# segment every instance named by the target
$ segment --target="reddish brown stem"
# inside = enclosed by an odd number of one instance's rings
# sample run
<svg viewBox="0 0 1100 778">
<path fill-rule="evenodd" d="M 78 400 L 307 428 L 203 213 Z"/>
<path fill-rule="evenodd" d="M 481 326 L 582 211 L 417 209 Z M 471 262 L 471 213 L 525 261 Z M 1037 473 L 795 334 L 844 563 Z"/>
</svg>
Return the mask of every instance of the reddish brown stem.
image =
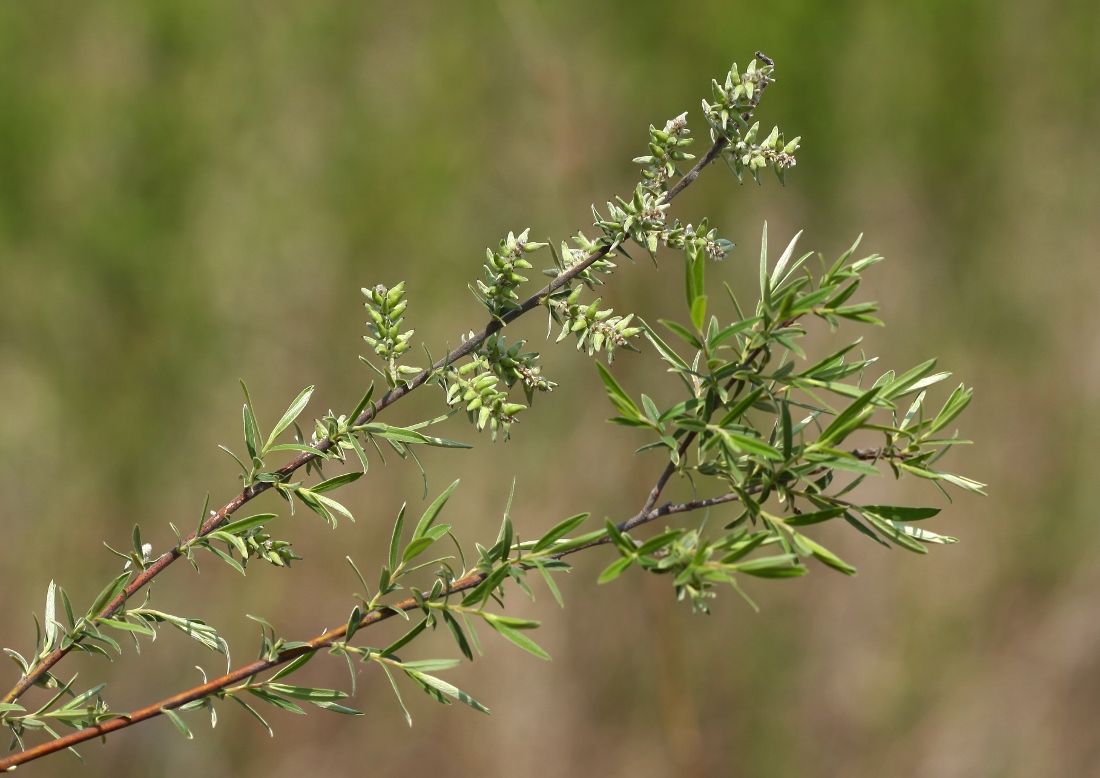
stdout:
<svg viewBox="0 0 1100 778">
<path fill-rule="evenodd" d="M 0 772 L 4 771 L 92 739 L 97 738 L 159 716 L 166 710 L 173 710 L 192 702 L 205 698 L 306 654 L 330 647 L 343 639 L 347 632 L 347 624 L 311 639 L 305 645 L 282 651 L 273 658 L 254 661 L 227 674 L 131 713 L 39 745 L 0 760 Z M 737 495 L 731 493 L 720 497 L 674 505 L 665 505 L 644 516 L 636 516 L 621 523 L 619 527 L 636 526 L 664 516 L 696 510 L 737 500 Z M 413 597 L 382 609 L 369 612 L 361 618 L 357 631 L 391 618 L 398 611 L 408 612 L 420 608 L 420 603 Z M 454 582 L 448 590 L 449 595 L 472 589 L 484 580 L 485 573 L 475 573 Z M 558 556 L 575 553 L 588 547 L 582 547 Z"/>
<path fill-rule="evenodd" d="M 309 640 L 305 645 L 283 651 L 271 659 L 258 660 L 220 677 L 132 713 L 42 744 L 0 760 L 0 772 L 90 740 L 120 730 L 217 693 L 265 671 L 270 670 L 306 654 L 330 647 L 346 636 L 347 624 Z M 665 516 L 694 511 L 740 500 L 734 492 L 717 497 L 695 500 L 679 504 L 668 503 L 638 514 L 619 523 L 618 530 L 625 532 Z M 421 605 L 417 599 L 409 598 L 391 606 L 365 614 L 361 619 L 356 632 L 390 618 L 399 611 L 407 612 L 419 609 Z M 486 574 L 476 573 L 453 582 L 447 594 L 455 594 L 472 589 L 483 581 Z M 861 459 L 877 460 L 882 453 L 876 449 L 857 449 L 853 453 Z M 606 540 L 601 540 L 552 556 L 558 559 L 603 544 Z M 761 492 L 761 485 L 747 489 L 750 494 Z"/>
<path fill-rule="evenodd" d="M 541 306 L 549 296 L 561 289 L 597 261 L 610 253 L 610 245 L 598 249 L 577 265 L 556 278 L 541 290 L 524 301 L 518 308 L 490 321 L 485 328 L 430 367 L 422 371 L 407 384 L 392 389 L 360 414 L 353 422 L 354 427 L 374 420 L 379 412 L 426 383 L 433 374 L 476 350 L 492 335 L 521 316 Z M 154 560 L 130 582 L 95 618 L 107 618 L 118 612 L 127 600 L 152 581 L 154 577 L 183 555 L 182 547 L 176 547 Z M 180 546 L 185 546 L 198 537 L 204 536 L 226 523 L 231 515 L 243 505 L 273 486 L 267 482 L 257 482 L 247 487 L 206 521 L 198 531 L 186 537 Z M 71 650 L 72 646 L 56 649 L 38 660 L 27 675 L 23 676 L 0 701 L 7 703 L 15 702 L 32 686 L 41 679 Z M 696 179 L 701 170 L 716 159 L 727 142 L 721 137 L 700 161 L 660 201 L 668 203 Z M 309 462 L 317 458 L 317 454 L 303 453 L 275 472 L 284 480 Z M 327 438 L 315 447 L 326 453 L 334 444 Z"/>
</svg>

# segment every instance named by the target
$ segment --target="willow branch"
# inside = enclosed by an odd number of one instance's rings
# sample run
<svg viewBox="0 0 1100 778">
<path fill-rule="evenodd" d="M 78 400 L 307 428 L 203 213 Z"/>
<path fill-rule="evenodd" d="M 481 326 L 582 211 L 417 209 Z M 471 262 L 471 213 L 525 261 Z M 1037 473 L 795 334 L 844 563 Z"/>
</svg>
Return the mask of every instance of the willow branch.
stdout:
<svg viewBox="0 0 1100 778">
<path fill-rule="evenodd" d="M 282 651 L 272 658 L 255 661 L 218 678 L 128 714 L 39 745 L 0 760 L 0 772 L 82 743 L 160 716 L 165 712 L 208 697 L 257 675 L 285 664 L 299 657 L 325 649 L 343 641 L 349 628 L 346 624 L 296 647 Z M 659 517 L 698 510 L 738 500 L 738 495 L 731 493 L 719 497 L 676 504 L 666 504 L 643 515 L 635 516 L 617 525 L 623 530 L 653 521 Z M 365 614 L 360 620 L 356 632 L 391 618 L 398 612 L 410 612 L 422 607 L 416 598 L 410 598 Z M 486 573 L 474 573 L 454 582 L 446 591 L 447 595 L 460 593 L 474 588 L 485 579 Z M 559 558 L 591 547 L 586 546 L 554 556 Z M 523 565 L 523 559 L 513 560 L 510 564 Z"/>
<path fill-rule="evenodd" d="M 430 367 L 422 371 L 406 384 L 392 389 L 360 414 L 351 426 L 360 426 L 373 420 L 378 413 L 426 383 L 432 375 L 476 350 L 492 335 L 520 317 L 543 305 L 548 297 L 570 283 L 574 278 L 611 252 L 612 246 L 603 246 L 525 300 L 519 307 L 491 320 L 483 329 Z M 186 547 L 197 538 L 207 535 L 227 523 L 230 516 L 242 506 L 274 486 L 269 482 L 257 482 L 247 487 L 204 522 L 199 530 L 187 536 L 180 545 L 163 554 L 145 567 L 95 618 L 109 618 L 120 610 L 127 600 L 151 582 L 157 575 L 182 556 Z M 32 686 L 46 675 L 73 647 L 56 649 L 38 660 L 28 674 L 22 677 L 0 702 L 13 703 Z M 668 203 L 696 179 L 701 171 L 718 157 L 727 142 L 721 137 L 712 146 L 706 155 L 670 190 L 661 199 L 661 204 Z M 318 458 L 319 454 L 303 453 L 276 471 L 281 480 L 285 480 L 303 466 Z M 327 438 L 314 447 L 321 453 L 329 451 L 334 444 Z"/>
<path fill-rule="evenodd" d="M 5 771 L 19 765 L 162 715 L 167 710 L 172 710 L 215 694 L 256 675 L 287 663 L 301 656 L 331 647 L 345 638 L 348 628 L 347 624 L 316 637 L 302 645 L 279 652 L 274 657 L 255 661 L 227 674 L 134 712 L 42 744 L 0 760 L 0 771 Z M 616 525 L 621 532 L 626 532 L 665 516 L 696 511 L 740 500 L 740 495 L 731 492 L 717 497 L 694 500 L 678 504 L 668 503 L 656 508 L 650 507 Z M 413 597 L 372 611 L 361 617 L 355 632 L 389 619 L 397 613 L 413 611 L 422 608 L 422 602 Z M 444 591 L 447 596 L 474 589 L 486 578 L 487 573 L 474 573 L 454 582 Z M 854 449 L 851 454 L 862 460 L 879 460 L 883 454 L 878 448 Z M 559 559 L 611 541 L 608 535 L 595 542 L 550 556 Z M 758 485 L 745 490 L 749 494 L 759 493 L 764 485 Z M 657 483 L 667 482 L 667 468 Z M 521 558 L 510 563 L 521 566 L 525 561 Z"/>
<path fill-rule="evenodd" d="M 678 448 L 676 460 L 669 463 L 648 495 L 646 502 L 638 515 L 643 517 L 655 506 L 672 475 L 679 470 L 678 462 L 682 460 L 691 444 L 697 436 L 697 432 L 691 431 L 685 435 Z M 765 350 L 765 345 L 761 345 L 752 351 L 744 359 L 736 372 L 749 368 Z M 781 323 L 777 329 L 784 329 L 793 325 L 802 316 L 795 316 Z M 725 387 L 728 392 L 741 379 L 731 378 Z M 756 56 L 760 56 L 759 51 Z"/>
</svg>

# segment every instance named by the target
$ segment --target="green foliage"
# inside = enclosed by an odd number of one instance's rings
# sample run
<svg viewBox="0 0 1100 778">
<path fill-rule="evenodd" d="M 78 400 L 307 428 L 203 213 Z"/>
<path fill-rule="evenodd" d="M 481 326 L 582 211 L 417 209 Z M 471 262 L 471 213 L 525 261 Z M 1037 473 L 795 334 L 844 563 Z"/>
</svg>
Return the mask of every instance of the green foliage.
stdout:
<svg viewBox="0 0 1100 778">
<path fill-rule="evenodd" d="M 298 394 L 265 438 L 247 386 L 241 419 L 246 458 L 236 456 L 244 491 L 216 512 L 204 504 L 195 530 L 185 537 L 173 524 L 177 545 L 156 558 L 135 525 L 129 551 L 115 551 L 126 565 L 77 619 L 67 594 L 51 582 L 31 659 L 7 648 L 23 677 L 0 705 L 0 718 L 20 748 L 28 731 L 104 726 L 81 734 L 83 740 L 162 714 L 188 739 L 193 735 L 182 714 L 205 710 L 216 725 L 216 703 L 230 698 L 271 731 L 255 704 L 302 714 L 304 703 L 337 713 L 359 715 L 339 690 L 285 683 L 323 649 L 346 659 L 355 692 L 355 663 L 376 665 L 385 673 L 410 724 L 397 681 L 401 676 L 442 704 L 458 701 L 484 714 L 488 708 L 435 673 L 452 669 L 461 659 L 409 659 L 421 635 L 443 626 L 466 661 L 482 651 L 475 623 L 542 660 L 551 657 L 530 635 L 540 623 L 500 613 L 514 588 L 533 598 L 532 570 L 561 605 L 556 576 L 569 570 L 568 555 L 607 545 L 615 554 L 596 581 L 607 585 L 634 569 L 669 577 L 676 596 L 704 613 L 721 584 L 748 598 L 741 585 L 748 578 L 800 578 L 817 563 L 849 576 L 857 570 L 811 536 L 816 525 L 841 519 L 874 542 L 920 553 L 957 540 L 913 525 L 940 513 L 934 508 L 860 503 L 855 492 L 868 476 L 911 476 L 980 493 L 984 485 L 937 467 L 942 455 L 962 441 L 948 431 L 971 400 L 971 391 L 959 385 L 936 413 L 925 413 L 928 390 L 948 377 L 932 359 L 900 374 L 890 370 L 871 381 L 869 359 L 853 340 L 814 360 L 800 345 L 811 323 L 879 325 L 875 303 L 853 302 L 864 272 L 882 259 L 877 254 L 855 259 L 857 243 L 831 263 L 812 252 L 796 256 L 799 233 L 772 263 L 766 224 L 761 241 L 758 300 L 747 314 L 730 288 L 715 297 L 707 287 L 707 264 L 725 258 L 735 247 L 703 218 L 694 225 L 667 220 L 672 200 L 712 160 L 722 155 L 738 177 L 771 166 L 782 181 L 799 141 L 785 143 L 777 128 L 758 143 L 758 122 L 749 123 L 774 70 L 761 54 L 742 74 L 735 65 L 703 105 L 713 144 L 703 161 L 685 176 L 677 164 L 691 160 L 686 113 L 649 132 L 649 154 L 638 158 L 643 178 L 629 198 L 608 200 L 605 216 L 592 207 L 598 239 L 579 234 L 552 254 L 549 285 L 524 301 L 519 294 L 531 253 L 547 245 L 510 233 L 488 257 L 475 292 L 491 316 L 486 328 L 425 370 L 398 363 L 411 347 L 412 330 L 403 331 L 404 284 L 363 290 L 370 319 L 366 337 L 389 391 L 376 399 L 372 384 L 349 415 L 329 412 L 316 419 L 308 441 L 297 421 L 312 399 L 312 385 Z M 122 653 L 114 635 L 155 638 L 164 623 L 229 660 L 229 646 L 207 623 L 148 608 L 152 577 L 181 556 L 198 569 L 195 550 L 206 550 L 243 575 L 251 558 L 284 568 L 301 558 L 267 532 L 277 514 L 230 518 L 246 502 L 271 489 L 294 509 L 300 503 L 333 527 L 353 513 L 331 495 L 365 476 L 372 448 L 383 462 L 383 445 L 420 466 L 415 447 L 470 448 L 421 431 L 462 409 L 477 429 L 505 439 L 536 393 L 555 389 L 522 339 L 509 344 L 499 331 L 521 315 L 544 306 L 561 329 L 558 341 L 574 333 L 578 349 L 608 357 L 647 341 L 653 348 L 648 390 L 635 396 L 601 363 L 596 366 L 617 415 L 609 420 L 647 435 L 638 452 L 658 452 L 661 469 L 640 513 L 576 536 L 590 514 L 584 512 L 555 524 L 536 540 L 520 540 L 507 505 L 496 540 L 467 556 L 449 524 L 437 522 L 458 483 L 442 492 L 408 531 L 405 506 L 398 512 L 373 590 L 355 563 L 348 559 L 361 590 L 345 624 L 308 641 L 287 641 L 263 618 L 257 661 L 129 717 L 110 713 L 97 685 L 79 694 L 55 675 L 53 667 L 71 651 L 108 656 L 107 648 Z M 667 248 L 682 256 L 686 319 L 659 321 L 659 330 L 633 314 L 620 315 L 580 296 L 605 282 L 629 240 L 656 258 Z M 377 421 L 378 414 L 426 382 L 442 386 L 451 412 L 403 427 Z M 410 627 L 383 647 L 351 642 L 371 626 L 400 615 Z M 31 713 L 16 702 L 31 684 L 59 689 L 50 702 Z M 673 477 L 687 478 L 696 497 L 688 502 L 657 504 Z M 700 510 L 705 518 L 643 536 L 644 525 Z M 671 381 L 680 397 L 663 406 L 652 398 L 669 396 L 660 381 Z M 325 476 L 322 466 L 349 463 L 359 468 Z M 269 464 L 273 454 L 295 456 L 278 468 Z M 522 386 L 527 406 L 510 398 L 516 385 Z M 145 600 L 134 608 L 129 600 L 144 587 Z M 710 513 L 731 510 L 722 520 L 710 522 Z M 23 760 L 0 759 L 0 770 Z"/>
</svg>

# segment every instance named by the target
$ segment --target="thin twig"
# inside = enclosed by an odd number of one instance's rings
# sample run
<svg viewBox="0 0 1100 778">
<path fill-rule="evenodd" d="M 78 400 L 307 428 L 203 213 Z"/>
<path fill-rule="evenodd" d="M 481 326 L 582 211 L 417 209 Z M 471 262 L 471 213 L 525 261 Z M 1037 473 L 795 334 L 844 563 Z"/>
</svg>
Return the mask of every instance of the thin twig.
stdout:
<svg viewBox="0 0 1100 778">
<path fill-rule="evenodd" d="M 216 693 L 258 674 L 287 663 L 303 655 L 331 647 L 345 637 L 348 628 L 347 624 L 320 635 L 300 646 L 282 651 L 273 658 L 258 660 L 220 677 L 136 711 L 34 747 L 0 760 L 0 772 L 90 740 L 126 728 Z M 620 532 L 626 532 L 665 516 L 694 511 L 741 500 L 740 495 L 731 492 L 717 497 L 694 500 L 677 504 L 668 503 L 639 513 L 617 524 Z M 398 613 L 416 610 L 422 607 L 422 602 L 414 597 L 367 613 L 360 619 L 356 632 L 386 620 Z M 445 591 L 448 596 L 472 589 L 486 579 L 486 573 L 476 573 L 453 582 Z M 556 560 L 609 542 L 609 535 L 599 540 L 552 556 Z M 851 453 L 861 459 L 878 459 L 881 452 L 876 449 L 857 449 Z M 749 495 L 760 492 L 764 486 L 758 485 L 745 490 Z M 522 564 L 522 559 L 513 563 Z"/>
<path fill-rule="evenodd" d="M 369 407 L 353 422 L 353 426 L 366 424 L 376 417 L 379 412 L 426 383 L 433 374 L 476 350 L 491 336 L 521 316 L 543 305 L 547 297 L 558 291 L 597 261 L 610 253 L 611 246 L 603 246 L 581 262 L 553 280 L 541 290 L 501 317 L 492 319 L 482 330 L 430 367 L 418 374 L 407 384 L 392 389 Z M 198 537 L 207 535 L 226 523 L 231 515 L 243 505 L 273 487 L 271 482 L 256 482 L 246 488 L 203 523 L 199 530 L 187 536 L 180 545 L 160 556 L 145 567 L 95 618 L 108 618 L 119 611 L 127 600 L 153 580 L 156 576 L 183 555 L 182 549 Z M 0 701 L 12 704 L 73 649 L 71 645 L 64 648 L 57 648 L 37 661 L 29 674 L 23 676 Z M 717 157 L 726 144 L 725 138 L 719 138 L 700 161 L 660 200 L 667 204 L 696 179 L 701 171 Z M 319 455 L 304 452 L 275 472 L 284 480 Z M 334 443 L 326 438 L 315 447 L 321 452 L 327 452 Z"/>
<path fill-rule="evenodd" d="M 671 477 L 679 468 L 678 462 L 685 456 L 687 450 L 698 434 L 694 431 L 690 431 L 684 438 L 677 450 L 678 455 L 675 461 L 670 461 L 655 485 L 647 497 L 647 500 L 638 516 L 646 515 L 656 504 L 664 488 Z M 764 352 L 766 346 L 762 345 L 755 349 L 744 359 L 736 372 L 746 369 Z M 791 318 L 781 323 L 777 329 L 785 329 L 793 325 L 802 315 Z M 730 390 L 739 379 L 732 377 L 726 386 L 726 391 Z"/>
<path fill-rule="evenodd" d="M 89 740 L 107 735 L 161 715 L 167 710 L 173 710 L 192 702 L 205 698 L 256 675 L 287 663 L 303 655 L 324 649 L 342 641 L 348 629 L 347 624 L 318 636 L 303 645 L 283 651 L 272 658 L 255 661 L 218 678 L 128 714 L 39 745 L 0 760 L 1 772 Z M 674 505 L 668 503 L 642 517 L 636 516 L 621 523 L 619 527 L 623 529 L 643 524 L 663 516 L 692 511 L 738 500 L 738 495 L 730 493 L 724 496 Z M 365 614 L 360 620 L 357 631 L 389 619 L 399 611 L 407 612 L 419 609 L 422 603 L 413 597 Z M 448 595 L 470 590 L 482 582 L 487 574 L 478 572 L 454 582 L 447 590 Z M 557 558 L 583 550 L 586 546 L 560 554 Z"/>
</svg>

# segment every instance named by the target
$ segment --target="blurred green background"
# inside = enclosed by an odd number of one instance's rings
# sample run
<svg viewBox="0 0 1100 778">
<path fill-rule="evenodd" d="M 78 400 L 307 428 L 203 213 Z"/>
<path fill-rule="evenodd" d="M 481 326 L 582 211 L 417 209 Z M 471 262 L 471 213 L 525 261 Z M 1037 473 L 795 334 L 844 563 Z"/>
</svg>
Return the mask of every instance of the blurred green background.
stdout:
<svg viewBox="0 0 1100 778">
<path fill-rule="evenodd" d="M 437 355 L 486 318 L 466 289 L 489 246 L 512 228 L 559 240 L 590 223 L 588 204 L 630 191 L 648 127 L 685 110 L 705 138 L 698 106 L 711 78 L 760 49 L 778 62 L 759 118 L 805 140 L 788 185 L 738 186 L 722 167 L 712 168 L 672 209 L 685 222 L 705 215 L 740 247 L 710 278 L 747 286 L 763 220 L 777 242 L 805 227 L 804 245 L 834 256 L 865 231 L 863 249 L 887 255 L 860 293 L 881 302 L 888 329 L 860 334 L 891 368 L 933 357 L 978 392 L 960 427 L 977 445 L 953 453 L 950 466 L 991 486 L 988 500 L 962 496 L 931 525 L 963 540 L 924 557 L 884 549 L 839 526 L 819 534 L 861 573 L 850 580 L 817 566 L 806 580 L 748 583 L 761 614 L 724 591 L 709 618 L 675 604 L 667 581 L 633 573 L 604 588 L 593 584 L 608 555 L 581 556 L 566 585 L 564 614 L 547 595 L 515 611 L 545 620 L 538 638 L 555 659 L 545 664 L 486 634 L 487 658 L 448 675 L 494 710 L 489 718 L 406 691 L 415 726 L 407 729 L 383 677 L 365 669 L 354 702 L 366 719 L 271 712 L 275 741 L 233 706 L 189 743 L 161 720 L 83 747 L 87 768 L 63 753 L 28 768 L 34 775 L 282 776 L 364 771 L 405 776 L 447 770 L 479 775 L 984 776 L 1100 775 L 1100 539 L 1094 519 L 1100 439 L 1100 267 L 1100 5 L 1091 0 L 767 3 L 535 0 L 447 3 L 162 1 L 0 4 L 0 502 L 0 643 L 28 652 L 45 587 L 54 578 L 84 607 L 119 565 L 100 543 L 124 546 L 135 521 L 159 551 L 171 543 L 168 521 L 190 527 L 208 490 L 219 505 L 235 493 L 235 467 L 215 444 L 239 445 L 240 376 L 248 382 L 267 427 L 305 384 L 319 385 L 310 413 L 350 409 L 366 385 L 360 286 L 408 281 L 409 321 Z M 468 544 L 494 536 L 512 476 L 518 479 L 514 519 L 528 538 L 576 511 L 622 518 L 636 510 L 661 464 L 654 455 L 631 457 L 638 434 L 602 423 L 610 412 L 591 362 L 566 345 L 545 347 L 546 373 L 562 385 L 526 414 L 511 443 L 492 445 L 457 417 L 438 433 L 477 443 L 475 452 L 427 452 L 432 492 L 463 478 L 448 515 Z M 414 466 L 394 461 L 343 493 L 360 520 L 331 532 L 311 514 L 279 520 L 304 560 L 288 572 L 257 564 L 246 579 L 210 557 L 199 574 L 176 564 L 154 586 L 156 607 L 213 622 L 235 647 L 235 663 L 252 657 L 257 613 L 297 639 L 346 619 L 353 583 L 344 554 L 376 571 L 388 526 L 403 499 L 420 510 L 421 480 Z M 157 642 L 110 665 L 73 656 L 63 665 L 87 687 L 104 679 L 113 710 L 135 709 L 195 683 L 220 662 L 167 630 Z M 681 316 L 679 257 L 668 254 L 657 272 L 647 260 L 621 268 L 604 295 L 617 309 Z M 386 413 L 388 423 L 408 423 L 439 412 L 443 398 L 428 388 Z M 912 481 L 873 484 L 868 496 L 943 505 L 935 491 Z M 635 391 L 654 382 L 653 357 L 623 354 L 615 372 Z M 343 662 L 319 660 L 302 681 L 347 685 Z M 541 345 L 544 322 L 532 316 L 518 330 Z M 455 654 L 441 634 L 418 651 Z"/>
</svg>

